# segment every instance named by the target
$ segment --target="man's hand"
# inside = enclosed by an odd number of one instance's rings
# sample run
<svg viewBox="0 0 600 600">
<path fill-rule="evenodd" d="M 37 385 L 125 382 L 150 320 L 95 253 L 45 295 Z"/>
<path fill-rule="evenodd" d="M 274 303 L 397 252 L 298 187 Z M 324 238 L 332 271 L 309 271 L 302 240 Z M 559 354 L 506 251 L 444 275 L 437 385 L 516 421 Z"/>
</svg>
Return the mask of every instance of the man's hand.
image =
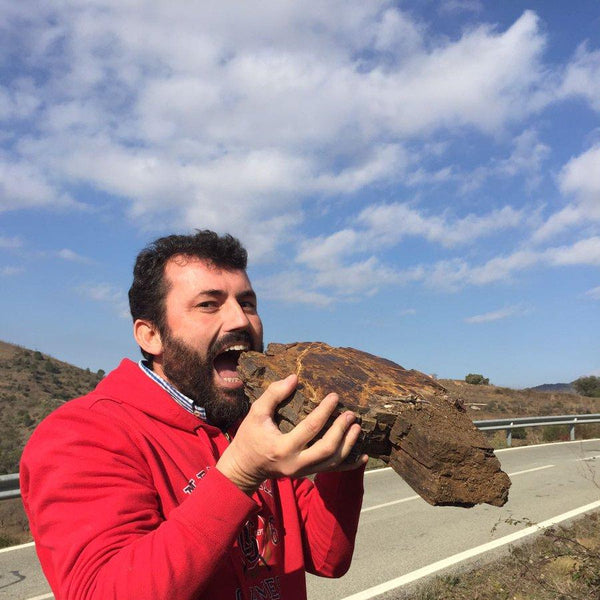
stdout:
<svg viewBox="0 0 600 600">
<path fill-rule="evenodd" d="M 314 410 L 289 433 L 282 434 L 272 419 L 278 404 L 292 394 L 297 384 L 297 375 L 290 375 L 285 379 L 272 383 L 260 398 L 253 403 L 248 414 L 241 424 L 232 442 L 216 464 L 216 468 L 246 493 L 252 494 L 264 480 L 283 476 L 298 477 L 325 471 L 355 469 L 365 464 L 368 457 L 364 454 L 353 464 L 342 464 L 360 435 L 360 426 L 355 423 L 355 415 L 349 411 L 340 414 L 323 436 L 308 448 L 307 444 L 319 433 L 338 404 L 338 396 L 334 394 L 327 395 Z"/>
</svg>

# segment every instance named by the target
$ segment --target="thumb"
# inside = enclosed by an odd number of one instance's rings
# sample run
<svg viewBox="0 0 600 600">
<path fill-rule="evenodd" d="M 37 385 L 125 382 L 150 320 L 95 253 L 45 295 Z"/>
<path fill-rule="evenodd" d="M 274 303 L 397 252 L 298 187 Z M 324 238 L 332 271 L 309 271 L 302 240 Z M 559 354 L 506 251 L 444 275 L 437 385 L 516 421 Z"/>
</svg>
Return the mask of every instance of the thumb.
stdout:
<svg viewBox="0 0 600 600">
<path fill-rule="evenodd" d="M 270 384 L 262 395 L 253 403 L 252 408 L 256 413 L 268 415 L 272 417 L 278 404 L 279 404 L 294 392 L 298 383 L 297 375 L 292 374 L 284 379 L 276 381 Z"/>
</svg>

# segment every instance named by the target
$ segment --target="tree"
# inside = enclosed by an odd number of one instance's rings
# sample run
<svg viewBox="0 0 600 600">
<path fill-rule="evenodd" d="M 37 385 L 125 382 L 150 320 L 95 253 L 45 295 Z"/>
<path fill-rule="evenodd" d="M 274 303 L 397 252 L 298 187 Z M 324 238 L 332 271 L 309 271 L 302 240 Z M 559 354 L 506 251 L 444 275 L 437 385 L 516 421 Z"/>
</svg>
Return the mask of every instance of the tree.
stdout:
<svg viewBox="0 0 600 600">
<path fill-rule="evenodd" d="M 465 376 L 465 382 L 469 384 L 476 385 L 489 385 L 489 378 L 485 378 L 480 374 L 476 374 L 470 373 Z"/>
<path fill-rule="evenodd" d="M 587 376 L 585 377 L 581 377 L 576 380 L 572 383 L 578 393 L 584 396 L 591 397 L 596 397 L 600 398 L 600 377 L 594 376 Z"/>
</svg>

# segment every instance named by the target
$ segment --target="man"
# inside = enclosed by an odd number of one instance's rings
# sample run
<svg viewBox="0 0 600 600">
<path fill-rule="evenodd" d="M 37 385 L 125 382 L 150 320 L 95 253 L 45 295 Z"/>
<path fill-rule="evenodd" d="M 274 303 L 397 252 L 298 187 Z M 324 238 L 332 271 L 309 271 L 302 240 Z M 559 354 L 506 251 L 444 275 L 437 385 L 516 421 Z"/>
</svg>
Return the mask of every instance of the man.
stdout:
<svg viewBox="0 0 600 600">
<path fill-rule="evenodd" d="M 298 381 L 294 374 L 272 385 L 250 408 L 235 369 L 240 351 L 262 349 L 262 324 L 258 315 L 256 297 L 245 271 L 247 254 L 236 239 L 202 230 L 193 235 L 161 237 L 139 254 L 134 269 L 134 280 L 129 293 L 134 335 L 145 359 L 139 365 L 125 359 L 94 391 L 59 408 L 38 427 L 24 451 L 21 463 L 21 491 L 42 566 L 57 600 L 124 599 L 218 599 L 241 600 L 306 598 L 305 571 L 331 577 L 340 576 L 349 568 L 362 498 L 362 476 L 366 455 L 353 465 L 344 463 L 360 431 L 351 412 L 341 414 L 319 440 L 310 445 L 337 405 L 337 395 L 331 394 L 289 434 L 281 434 L 272 419 L 276 405 L 292 393 Z M 319 472 L 313 483 L 303 476 Z"/>
</svg>

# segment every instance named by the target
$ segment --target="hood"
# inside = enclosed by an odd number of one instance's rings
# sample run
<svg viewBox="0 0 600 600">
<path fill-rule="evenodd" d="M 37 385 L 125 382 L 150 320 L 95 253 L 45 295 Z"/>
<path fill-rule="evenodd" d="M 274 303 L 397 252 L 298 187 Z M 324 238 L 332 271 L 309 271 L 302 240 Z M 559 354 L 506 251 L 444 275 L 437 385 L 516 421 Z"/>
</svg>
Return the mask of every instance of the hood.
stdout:
<svg viewBox="0 0 600 600">
<path fill-rule="evenodd" d="M 105 377 L 91 394 L 97 398 L 108 398 L 117 402 L 131 406 L 155 419 L 181 429 L 194 431 L 200 427 L 216 429 L 198 417 L 188 412 L 175 401 L 168 392 L 161 387 L 143 372 L 138 364 L 128 359 L 123 359 L 119 366 Z"/>
</svg>

